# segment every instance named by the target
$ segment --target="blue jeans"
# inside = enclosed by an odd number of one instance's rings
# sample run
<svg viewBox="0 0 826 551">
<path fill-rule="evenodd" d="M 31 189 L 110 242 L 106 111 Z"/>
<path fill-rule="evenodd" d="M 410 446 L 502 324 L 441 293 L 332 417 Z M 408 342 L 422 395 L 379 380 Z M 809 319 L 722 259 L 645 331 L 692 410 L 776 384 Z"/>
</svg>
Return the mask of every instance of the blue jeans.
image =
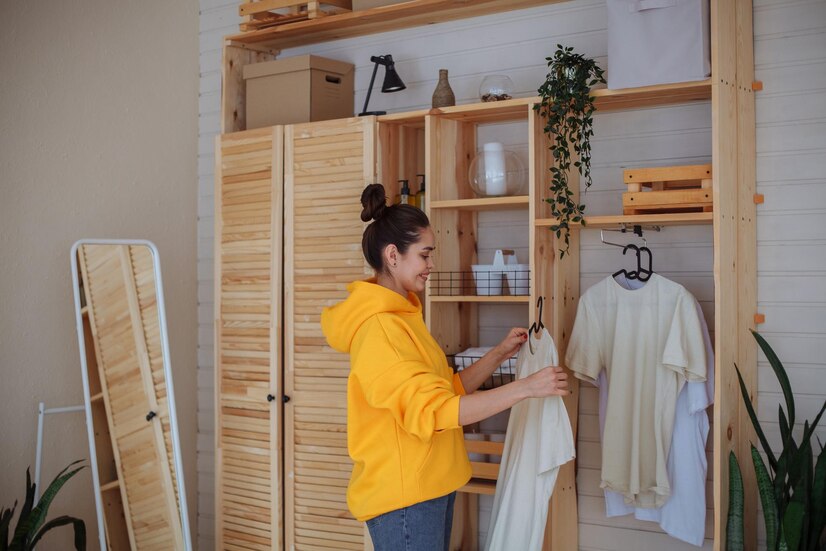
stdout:
<svg viewBox="0 0 826 551">
<path fill-rule="evenodd" d="M 454 503 L 456 491 L 445 496 L 416 504 L 380 515 L 367 521 L 368 527 L 375 551 L 448 551 L 452 525 Z"/>
</svg>

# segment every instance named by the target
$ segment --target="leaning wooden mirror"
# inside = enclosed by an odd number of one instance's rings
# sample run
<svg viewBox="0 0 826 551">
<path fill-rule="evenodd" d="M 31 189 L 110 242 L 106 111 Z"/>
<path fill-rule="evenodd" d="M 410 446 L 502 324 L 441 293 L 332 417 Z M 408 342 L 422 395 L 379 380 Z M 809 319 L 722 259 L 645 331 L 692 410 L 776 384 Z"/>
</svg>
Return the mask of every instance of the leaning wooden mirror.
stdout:
<svg viewBox="0 0 826 551">
<path fill-rule="evenodd" d="M 191 545 L 176 415 L 158 250 L 151 242 L 132 240 L 79 240 L 72 248 L 72 269 L 89 444 L 101 549 L 192 549 Z"/>
</svg>

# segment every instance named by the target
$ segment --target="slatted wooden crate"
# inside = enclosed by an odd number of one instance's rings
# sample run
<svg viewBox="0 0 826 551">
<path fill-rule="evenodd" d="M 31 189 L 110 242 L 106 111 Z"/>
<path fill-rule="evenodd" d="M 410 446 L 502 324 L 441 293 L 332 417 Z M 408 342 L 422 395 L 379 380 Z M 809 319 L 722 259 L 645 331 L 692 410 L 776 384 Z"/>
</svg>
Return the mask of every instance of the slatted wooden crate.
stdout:
<svg viewBox="0 0 826 551">
<path fill-rule="evenodd" d="M 623 194 L 623 215 L 642 214 L 692 212 L 711 212 L 713 208 L 712 185 L 712 164 L 694 165 L 629 169 L 624 171 L 624 182 L 629 190 Z"/>
<path fill-rule="evenodd" d="M 239 8 L 239 14 L 243 17 L 240 26 L 240 31 L 250 31 L 324 16 L 352 11 L 352 0 L 257 0 L 242 3 Z"/>
</svg>

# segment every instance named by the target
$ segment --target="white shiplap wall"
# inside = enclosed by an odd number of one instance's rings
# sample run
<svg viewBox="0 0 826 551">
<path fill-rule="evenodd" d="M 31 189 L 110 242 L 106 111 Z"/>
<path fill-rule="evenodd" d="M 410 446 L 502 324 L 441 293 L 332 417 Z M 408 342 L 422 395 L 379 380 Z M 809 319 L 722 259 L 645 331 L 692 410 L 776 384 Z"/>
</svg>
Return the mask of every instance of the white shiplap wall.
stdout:
<svg viewBox="0 0 826 551">
<path fill-rule="evenodd" d="M 826 224 L 826 181 L 822 160 L 826 151 L 826 3 L 822 0 L 754 0 L 756 70 L 766 89 L 757 94 L 757 188 L 767 199 L 758 209 L 758 308 L 768 317 L 761 329 L 787 364 L 798 398 L 799 418 L 812 418 L 826 395 Z M 283 56 L 312 53 L 356 64 L 354 110 L 360 110 L 372 70 L 369 55 L 392 53 L 408 89 L 400 94 L 373 94 L 370 107 L 394 112 L 428 107 L 439 68 L 448 68 L 458 104 L 475 101 L 479 83 L 485 74 L 506 73 L 515 81 L 517 96 L 532 96 L 545 75 L 545 59 L 559 42 L 606 63 L 605 0 L 579 0 L 572 2 L 317 45 L 283 52 Z M 220 38 L 237 31 L 237 2 L 226 0 L 201 0 L 200 62 L 201 66 L 199 148 L 199 213 L 198 540 L 202 551 L 214 548 L 214 449 L 213 292 L 213 140 L 220 128 Z M 622 167 L 703 162 L 710 161 L 710 110 L 707 103 L 597 115 L 593 160 L 594 186 L 585 197 L 590 214 L 618 213 Z M 605 519 L 598 484 L 599 456 L 596 419 L 596 392 L 586 388 L 583 393 L 579 442 L 580 540 L 582 549 L 691 549 L 660 533 L 654 525 L 626 519 Z M 670 228 L 648 238 L 655 255 L 655 270 L 685 285 L 701 301 L 707 320 L 713 322 L 712 237 L 710 228 Z M 527 227 L 511 214 L 482 214 L 479 247 L 481 261 L 489 260 L 494 249 L 508 246 L 527 251 Z M 615 250 L 600 244 L 598 232 L 586 231 L 582 241 L 582 289 L 617 269 L 620 262 Z M 759 414 L 777 441 L 776 406 L 781 394 L 762 355 L 759 364 Z M 510 326 L 524 322 L 524 310 L 507 307 L 507 313 L 489 308 L 482 314 L 482 337 L 492 342 Z M 483 130 L 519 150 L 524 144 L 517 129 L 506 126 Z M 489 500 L 482 500 L 482 514 L 489 510 Z"/>
</svg>

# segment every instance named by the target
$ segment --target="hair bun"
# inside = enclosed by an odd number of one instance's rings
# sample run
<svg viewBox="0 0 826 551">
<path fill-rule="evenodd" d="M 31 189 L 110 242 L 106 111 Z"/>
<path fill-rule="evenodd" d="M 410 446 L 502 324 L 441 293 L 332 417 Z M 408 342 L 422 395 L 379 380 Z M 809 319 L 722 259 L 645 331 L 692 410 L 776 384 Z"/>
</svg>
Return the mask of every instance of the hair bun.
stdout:
<svg viewBox="0 0 826 551">
<path fill-rule="evenodd" d="M 367 186 L 363 191 L 361 198 L 361 203 L 363 207 L 361 214 L 361 221 L 366 222 L 379 219 L 384 213 L 386 209 L 386 195 L 385 190 L 382 184 L 376 183 Z"/>
</svg>

